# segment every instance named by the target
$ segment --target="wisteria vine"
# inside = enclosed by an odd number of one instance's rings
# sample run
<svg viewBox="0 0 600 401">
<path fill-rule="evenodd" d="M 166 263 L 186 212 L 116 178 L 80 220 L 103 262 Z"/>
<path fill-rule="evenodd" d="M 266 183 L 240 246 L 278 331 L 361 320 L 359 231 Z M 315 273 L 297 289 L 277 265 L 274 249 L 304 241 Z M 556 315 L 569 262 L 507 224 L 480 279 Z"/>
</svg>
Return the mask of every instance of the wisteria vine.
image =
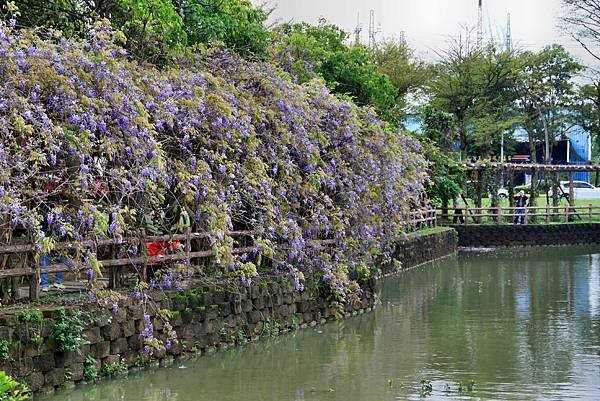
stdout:
<svg viewBox="0 0 600 401">
<path fill-rule="evenodd" d="M 9 231 L 19 226 L 33 232 L 40 252 L 48 252 L 56 241 L 69 240 L 83 243 L 92 237 L 122 238 L 143 229 L 169 233 L 188 225 L 194 231 L 209 231 L 220 250 L 217 260 L 223 271 L 239 275 L 245 282 L 258 273 L 254 264 L 231 254 L 232 239 L 226 234 L 233 229 L 251 229 L 258 232 L 257 244 L 274 244 L 269 265 L 274 273 L 291 273 L 299 290 L 309 281 L 328 287 L 333 302 L 342 305 L 360 292 L 358 277 L 379 263 L 390 259 L 393 241 L 402 231 L 403 215 L 416 204 L 423 185 L 425 165 L 418 143 L 406 135 L 388 130 L 371 110 L 334 97 L 319 80 L 299 86 L 276 67 L 267 63 L 245 61 L 225 50 L 200 50 L 163 69 L 134 62 L 113 40 L 114 33 L 107 22 L 97 24 L 87 40 L 68 40 L 55 31 L 41 37 L 29 30 L 15 30 L 14 25 L 0 22 L 0 223 L 5 240 Z M 88 276 L 92 281 L 100 267 L 92 247 L 84 248 L 80 262 L 89 264 Z M 314 239 L 335 239 L 335 248 L 314 246 Z M 170 283 L 178 279 L 165 276 Z"/>
</svg>

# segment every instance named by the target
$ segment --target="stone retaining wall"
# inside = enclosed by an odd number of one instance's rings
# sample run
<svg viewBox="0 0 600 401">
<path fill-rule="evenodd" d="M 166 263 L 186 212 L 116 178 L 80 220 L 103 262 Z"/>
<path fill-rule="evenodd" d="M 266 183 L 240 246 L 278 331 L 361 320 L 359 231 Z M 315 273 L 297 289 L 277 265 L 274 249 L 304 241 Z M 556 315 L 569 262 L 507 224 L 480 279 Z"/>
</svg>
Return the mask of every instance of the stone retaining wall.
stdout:
<svg viewBox="0 0 600 401">
<path fill-rule="evenodd" d="M 179 342 L 172 344 L 169 350 L 156 351 L 152 358 L 145 357 L 139 334 L 144 330 L 143 313 L 151 314 L 155 338 L 165 339 L 167 335 L 163 331 L 163 323 L 152 310 L 145 311 L 132 299 L 121 301 L 117 313 L 91 305 L 72 308 L 67 314 L 79 309 L 83 320 L 88 319 L 83 335 L 87 343 L 80 348 L 79 352 L 59 352 L 57 340 L 53 334 L 53 328 L 60 315 L 60 309 L 42 309 L 41 320 L 32 319 L 29 311 L 0 317 L 0 339 L 9 340 L 8 360 L 0 358 L 0 368 L 17 379 L 26 382 L 34 392 L 49 393 L 56 388 L 67 387 L 84 380 L 84 368 L 106 373 L 120 366 L 130 368 L 152 364 L 169 364 L 175 358 L 212 352 L 218 348 L 225 348 L 241 343 L 258 339 L 262 335 L 273 335 L 306 325 L 321 323 L 340 315 L 327 306 L 328 302 L 313 289 L 300 293 L 295 290 L 292 280 L 288 276 L 258 280 L 251 289 L 232 283 L 222 286 L 208 286 L 182 292 L 154 293 L 153 297 L 160 307 L 171 311 L 170 323 L 176 331 Z M 345 310 L 347 316 L 373 307 L 375 299 L 372 288 L 364 288 L 362 300 Z"/>
<path fill-rule="evenodd" d="M 61 308 L 38 307 L 15 314 L 0 316 L 0 340 L 7 340 L 9 344 L 8 360 L 0 357 L 0 368 L 18 380 L 26 382 L 34 392 L 46 393 L 85 381 L 84 370 L 107 374 L 117 368 L 125 370 L 150 365 L 164 365 L 172 363 L 174 359 L 207 353 L 257 339 L 263 335 L 274 335 L 307 325 L 313 325 L 340 317 L 340 312 L 329 307 L 329 301 L 313 287 L 302 293 L 297 292 L 290 277 L 282 276 L 260 279 L 249 289 L 235 282 L 219 285 L 209 285 L 180 292 L 156 292 L 152 295 L 157 307 L 171 312 L 170 322 L 177 333 L 178 343 L 173 343 L 169 350 L 162 349 L 149 358 L 145 356 L 140 334 L 144 329 L 144 314 L 151 315 L 155 338 L 166 340 L 162 322 L 153 308 L 146 310 L 130 297 L 119 302 L 118 310 L 112 312 L 91 304 L 66 308 L 66 315 L 79 314 L 84 322 L 83 337 L 86 343 L 78 351 L 60 352 L 54 329 L 55 324 L 60 320 Z M 395 256 L 401 263 L 401 268 L 408 268 L 456 252 L 457 237 L 455 230 L 438 228 L 430 232 L 411 234 L 395 248 Z M 371 309 L 375 305 L 374 280 L 362 284 L 362 299 L 354 305 L 345 307 L 345 317 Z M 389 273 L 398 269 L 397 265 L 384 268 L 382 273 Z"/>
<path fill-rule="evenodd" d="M 394 253 L 394 258 L 401 262 L 401 269 L 406 269 L 443 257 L 453 254 L 457 251 L 458 237 L 455 230 L 448 228 L 438 228 L 430 231 L 418 232 L 409 234 L 405 240 L 398 243 Z M 385 275 L 394 271 L 394 266 L 389 266 L 382 270 Z"/>
<path fill-rule="evenodd" d="M 600 223 L 579 223 L 573 224 L 531 225 L 455 225 L 451 226 L 458 232 L 458 245 L 462 247 L 494 247 L 567 245 L 584 244 L 600 244 Z"/>
</svg>

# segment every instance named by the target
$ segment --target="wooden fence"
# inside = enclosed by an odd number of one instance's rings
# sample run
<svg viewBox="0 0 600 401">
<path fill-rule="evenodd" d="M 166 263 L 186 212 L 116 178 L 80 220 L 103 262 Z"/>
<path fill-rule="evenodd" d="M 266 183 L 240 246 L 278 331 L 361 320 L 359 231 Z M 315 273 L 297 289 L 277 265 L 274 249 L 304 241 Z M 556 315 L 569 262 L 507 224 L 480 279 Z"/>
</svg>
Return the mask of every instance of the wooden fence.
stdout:
<svg viewBox="0 0 600 401">
<path fill-rule="evenodd" d="M 210 259 L 216 255 L 211 246 L 211 239 L 215 235 L 207 232 L 192 232 L 188 229 L 183 234 L 163 235 L 146 235 L 145 230 L 140 230 L 137 236 L 116 239 L 112 238 L 90 239 L 79 243 L 65 242 L 56 243 L 53 249 L 54 253 L 62 251 L 66 253 L 87 248 L 97 251 L 102 248 L 109 257 L 99 261 L 103 269 L 107 270 L 109 278 L 108 288 L 119 289 L 120 276 L 127 267 L 134 267 L 141 281 L 147 281 L 148 277 L 147 266 L 179 261 L 190 261 L 196 259 Z M 29 288 L 29 299 L 34 300 L 40 297 L 40 279 L 42 273 L 72 272 L 76 273 L 89 268 L 85 263 L 57 263 L 42 267 L 35 259 L 36 248 L 33 243 L 18 244 L 0 245 L 0 302 L 9 303 L 17 300 L 18 287 L 26 283 Z M 404 230 L 408 232 L 436 225 L 436 212 L 431 208 L 408 213 L 405 218 Z M 253 231 L 234 231 L 226 234 L 234 239 L 233 254 L 245 254 L 256 250 L 253 237 L 259 232 Z M 159 256 L 148 255 L 147 245 L 154 242 L 179 242 L 181 246 L 175 252 Z M 337 242 L 332 239 L 307 241 L 312 246 L 331 246 Z M 137 252 L 130 256 L 127 251 L 118 252 L 119 247 L 128 249 L 137 246 Z"/>
<path fill-rule="evenodd" d="M 550 224 L 554 222 L 574 223 L 581 222 L 592 222 L 598 220 L 595 216 L 600 216 L 600 206 L 595 206 L 591 204 L 584 206 L 572 206 L 567 204 L 563 206 L 549 206 L 505 207 L 501 206 L 493 207 L 474 207 L 452 208 L 445 210 L 438 209 L 438 215 L 440 224 L 446 224 L 450 223 L 455 224 L 479 224 L 492 223 L 497 224 L 514 223 L 520 223 L 523 219 L 523 224 L 536 223 Z"/>
</svg>

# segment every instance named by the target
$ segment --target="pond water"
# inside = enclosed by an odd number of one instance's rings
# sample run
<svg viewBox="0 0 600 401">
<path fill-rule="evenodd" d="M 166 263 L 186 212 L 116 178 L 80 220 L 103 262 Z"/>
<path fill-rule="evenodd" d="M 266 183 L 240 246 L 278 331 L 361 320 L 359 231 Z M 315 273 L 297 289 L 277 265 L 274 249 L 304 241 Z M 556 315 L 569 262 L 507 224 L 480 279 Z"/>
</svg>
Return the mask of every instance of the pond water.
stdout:
<svg viewBox="0 0 600 401">
<path fill-rule="evenodd" d="M 368 401 L 418 399 L 489 399 L 506 400 L 571 399 L 600 399 L 600 248 L 573 247 L 565 248 L 497 251 L 488 253 L 469 252 L 402 273 L 381 283 L 381 305 L 374 311 L 340 322 L 323 325 L 190 361 L 178 362 L 171 368 L 140 372 L 125 378 L 82 387 L 45 399 L 55 401 L 128 401 L 277 400 Z"/>
</svg>

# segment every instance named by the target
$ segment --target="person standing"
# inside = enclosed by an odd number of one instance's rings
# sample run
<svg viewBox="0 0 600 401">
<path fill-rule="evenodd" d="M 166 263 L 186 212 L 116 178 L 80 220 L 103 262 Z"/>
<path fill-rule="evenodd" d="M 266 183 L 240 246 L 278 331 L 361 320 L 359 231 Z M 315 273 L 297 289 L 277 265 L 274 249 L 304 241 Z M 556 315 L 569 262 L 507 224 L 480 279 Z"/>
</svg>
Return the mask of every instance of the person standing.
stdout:
<svg viewBox="0 0 600 401">
<path fill-rule="evenodd" d="M 517 214 L 514 219 L 514 224 L 518 224 L 518 223 L 520 217 L 520 224 L 525 224 L 525 214 L 527 203 L 528 198 L 523 190 L 521 190 L 515 199 L 516 201 L 516 207 L 517 205 L 516 214 Z"/>
<path fill-rule="evenodd" d="M 464 203 L 460 195 L 459 196 L 455 198 L 453 202 L 454 204 L 454 210 L 453 223 L 456 224 L 459 220 L 461 224 L 464 224 L 464 220 L 463 213 Z"/>
</svg>

